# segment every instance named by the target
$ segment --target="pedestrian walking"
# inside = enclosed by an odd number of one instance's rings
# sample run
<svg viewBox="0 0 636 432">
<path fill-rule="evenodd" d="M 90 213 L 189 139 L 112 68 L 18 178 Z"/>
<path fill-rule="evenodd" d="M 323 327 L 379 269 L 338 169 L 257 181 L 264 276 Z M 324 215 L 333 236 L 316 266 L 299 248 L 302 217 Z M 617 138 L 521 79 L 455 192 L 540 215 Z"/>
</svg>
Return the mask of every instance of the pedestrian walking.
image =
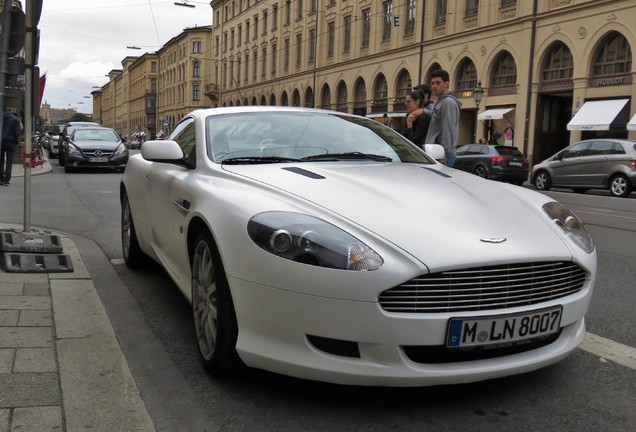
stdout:
<svg viewBox="0 0 636 432">
<path fill-rule="evenodd" d="M 445 162 L 447 166 L 451 167 L 455 164 L 460 111 L 462 103 L 456 97 L 449 92 L 449 85 L 450 77 L 447 71 L 440 69 L 432 72 L 431 77 L 431 88 L 432 94 L 437 100 L 433 106 L 431 121 L 425 143 L 439 144 L 443 146 L 445 151 Z"/>
<path fill-rule="evenodd" d="M 9 186 L 12 174 L 12 168 L 14 155 L 18 145 L 20 136 L 22 132 L 20 122 L 16 115 L 13 113 L 11 108 L 7 107 L 3 115 L 2 136 L 0 154 L 0 185 Z"/>
</svg>

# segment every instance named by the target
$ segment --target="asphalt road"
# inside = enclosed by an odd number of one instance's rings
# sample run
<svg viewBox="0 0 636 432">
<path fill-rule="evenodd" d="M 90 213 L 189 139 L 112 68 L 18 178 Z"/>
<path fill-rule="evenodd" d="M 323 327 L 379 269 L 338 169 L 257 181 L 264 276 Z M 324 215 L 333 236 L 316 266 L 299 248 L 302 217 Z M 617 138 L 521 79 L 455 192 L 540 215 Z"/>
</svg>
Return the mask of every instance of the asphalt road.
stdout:
<svg viewBox="0 0 636 432">
<path fill-rule="evenodd" d="M 348 387 L 309 382 L 251 369 L 234 381 L 221 381 L 208 377 L 200 366 L 192 328 L 191 308 L 159 266 L 132 272 L 121 261 L 118 190 L 120 173 L 66 173 L 52 160 L 53 173 L 32 177 L 31 224 L 70 234 L 80 249 L 117 334 L 144 401 L 159 431 L 388 431 L 458 430 L 483 431 L 529 431 L 534 430 L 627 431 L 636 429 L 636 370 L 602 355 L 582 349 L 556 365 L 528 374 L 469 385 L 407 389 Z M 636 193 L 626 199 L 613 198 L 601 192 L 579 195 L 555 191 L 548 194 L 565 203 L 587 223 L 598 247 L 599 271 L 595 293 L 588 316 L 588 332 L 608 339 L 611 347 L 626 347 L 631 354 L 636 344 L 636 283 Z M 22 179 L 14 178 L 11 188 L 0 188 L 0 221 L 8 223 L 22 223 L 24 200 Z"/>
</svg>

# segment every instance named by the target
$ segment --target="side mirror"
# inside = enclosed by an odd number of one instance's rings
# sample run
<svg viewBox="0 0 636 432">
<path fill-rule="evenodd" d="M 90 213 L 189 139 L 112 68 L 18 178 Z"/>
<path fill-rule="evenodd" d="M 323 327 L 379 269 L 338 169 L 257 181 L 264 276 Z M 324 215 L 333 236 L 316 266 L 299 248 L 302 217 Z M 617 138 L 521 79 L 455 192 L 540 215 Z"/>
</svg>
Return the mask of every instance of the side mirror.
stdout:
<svg viewBox="0 0 636 432">
<path fill-rule="evenodd" d="M 445 159 L 445 152 L 444 147 L 438 144 L 424 144 L 424 150 L 429 156 L 438 161 L 441 161 Z"/>
</svg>

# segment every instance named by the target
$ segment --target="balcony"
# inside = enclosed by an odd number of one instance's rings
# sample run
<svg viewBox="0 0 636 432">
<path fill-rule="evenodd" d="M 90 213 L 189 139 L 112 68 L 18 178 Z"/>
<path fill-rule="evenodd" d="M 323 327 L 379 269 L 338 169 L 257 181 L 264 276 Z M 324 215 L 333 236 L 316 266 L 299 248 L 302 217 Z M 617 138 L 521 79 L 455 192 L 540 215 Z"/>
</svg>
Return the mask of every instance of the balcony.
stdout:
<svg viewBox="0 0 636 432">
<path fill-rule="evenodd" d="M 219 85 L 217 84 L 206 84 L 204 88 L 204 95 L 214 101 L 214 100 L 218 100 L 220 95 Z"/>
</svg>

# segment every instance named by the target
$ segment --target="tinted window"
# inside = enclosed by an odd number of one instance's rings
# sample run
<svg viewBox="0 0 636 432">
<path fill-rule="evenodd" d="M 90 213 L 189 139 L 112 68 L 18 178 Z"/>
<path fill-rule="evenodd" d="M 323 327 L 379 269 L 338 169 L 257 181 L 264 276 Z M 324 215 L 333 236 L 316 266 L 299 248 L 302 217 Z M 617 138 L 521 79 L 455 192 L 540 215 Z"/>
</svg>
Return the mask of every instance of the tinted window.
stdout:
<svg viewBox="0 0 636 432">
<path fill-rule="evenodd" d="M 589 154 L 592 155 L 600 155 L 621 154 L 625 153 L 622 147 L 617 143 L 609 141 L 596 141 L 592 143 Z"/>
<path fill-rule="evenodd" d="M 523 155 L 520 150 L 515 147 L 505 146 L 496 146 L 495 148 L 499 153 L 500 155 L 518 157 L 523 157 Z"/>
</svg>

